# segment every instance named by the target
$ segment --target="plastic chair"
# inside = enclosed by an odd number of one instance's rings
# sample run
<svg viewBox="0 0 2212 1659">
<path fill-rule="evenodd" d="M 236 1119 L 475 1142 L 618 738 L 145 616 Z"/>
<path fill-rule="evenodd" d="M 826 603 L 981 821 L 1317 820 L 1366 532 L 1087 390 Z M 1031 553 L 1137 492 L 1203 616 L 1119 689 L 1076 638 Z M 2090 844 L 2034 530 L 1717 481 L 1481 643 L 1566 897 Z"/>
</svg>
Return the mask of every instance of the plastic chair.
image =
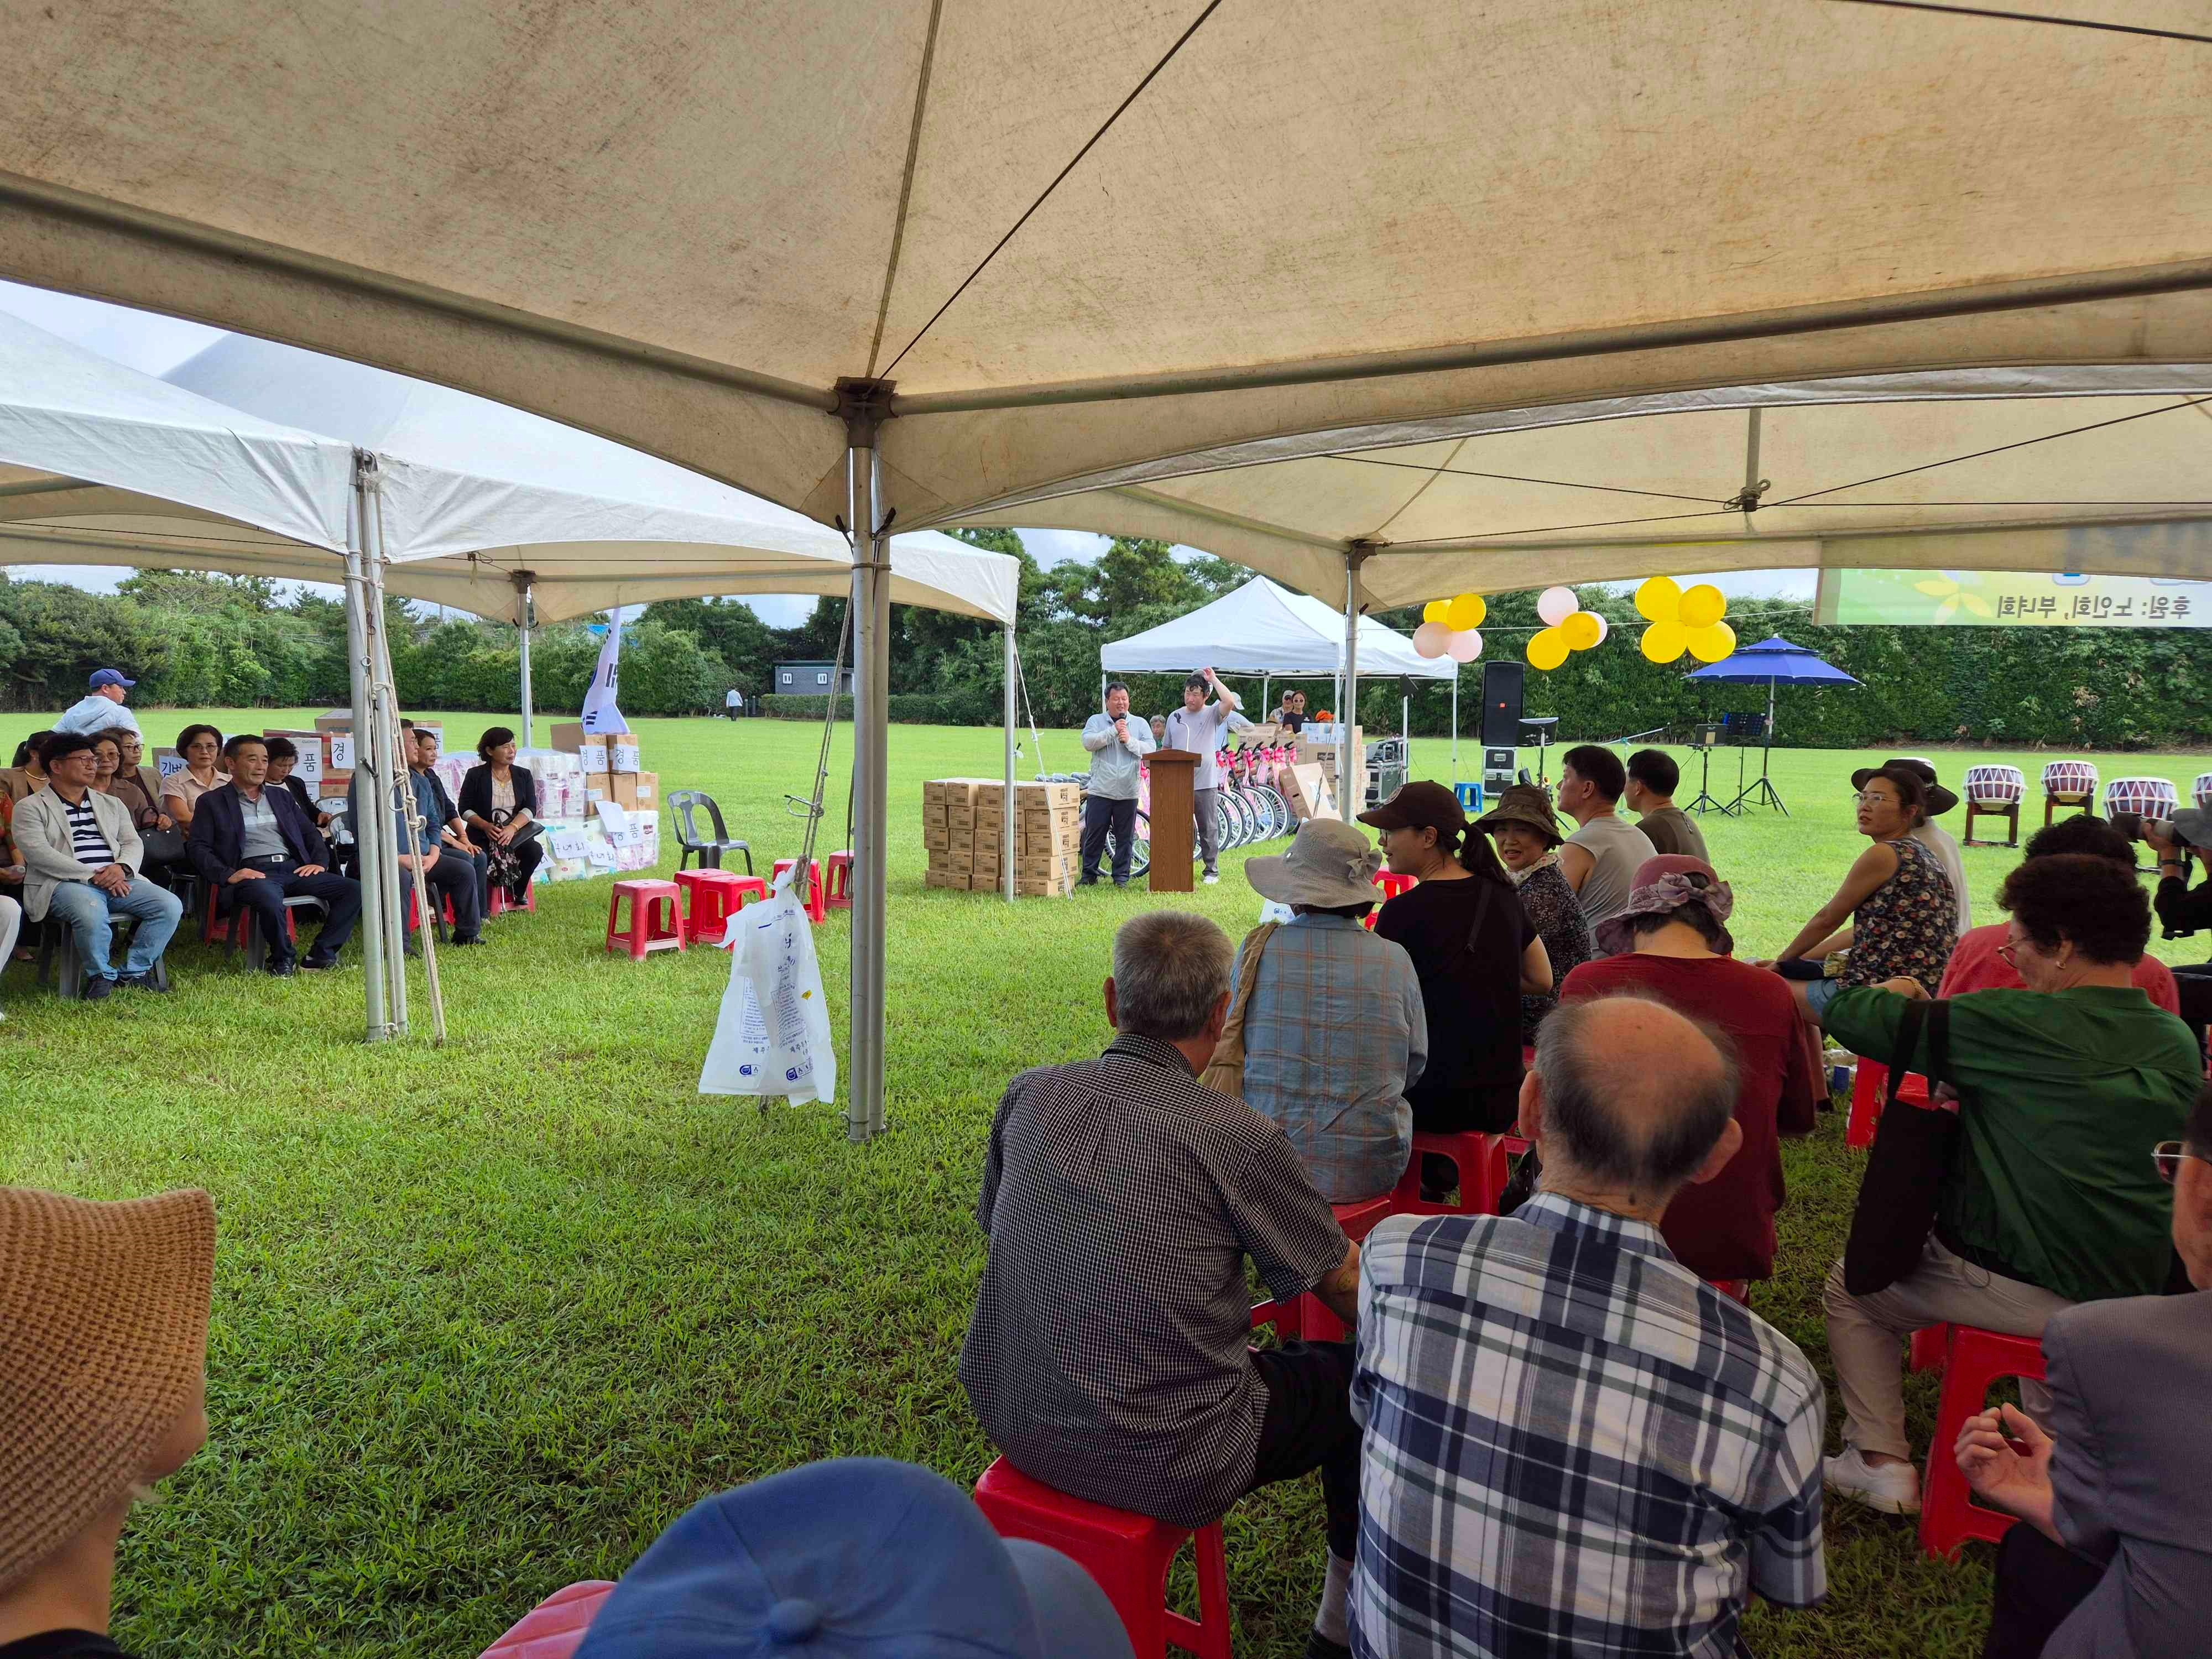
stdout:
<svg viewBox="0 0 2212 1659">
<path fill-rule="evenodd" d="M 1343 1341 L 1346 1329 L 1334 1312 L 1313 1292 L 1298 1297 L 1289 1310 L 1275 1320 L 1279 1338 L 1284 1340 Z M 1333 1205 L 1332 1209 L 1348 1241 L 1363 1241 L 1376 1224 L 1394 1212 L 1392 1194 L 1352 1204 Z"/>
<path fill-rule="evenodd" d="M 676 872 L 673 880 L 685 898 L 679 922 L 687 943 L 721 944 L 726 939 L 729 919 L 739 910 L 747 896 L 765 901 L 769 892 L 769 884 L 756 876 L 743 876 L 712 868 Z"/>
<path fill-rule="evenodd" d="M 223 888 L 210 890 L 208 910 L 202 928 L 202 942 L 223 945 L 226 955 L 242 948 L 247 969 L 258 971 L 266 964 L 267 945 L 255 925 L 254 912 L 233 900 L 226 914 L 222 908 Z M 327 914 L 327 907 L 319 900 L 305 894 L 287 897 L 283 901 L 288 945 L 297 951 L 296 910 L 311 906 L 319 913 Z"/>
<path fill-rule="evenodd" d="M 747 874 L 755 873 L 749 843 L 729 837 L 718 805 L 712 797 L 701 791 L 678 790 L 669 792 L 665 799 L 673 813 L 678 841 L 683 851 L 679 858 L 679 869 L 685 867 L 696 854 L 702 868 L 720 868 L 722 853 L 734 850 L 744 854 Z M 714 832 L 711 839 L 700 836 L 693 814 L 702 809 L 710 819 Z"/>
<path fill-rule="evenodd" d="M 519 901 L 511 898 L 503 884 L 497 883 L 491 884 L 487 915 L 492 917 L 518 910 L 532 914 L 536 913 L 535 893 L 535 880 L 525 885 L 522 898 Z"/>
<path fill-rule="evenodd" d="M 1936 1325 L 1917 1330 L 1911 1338 L 1910 1368 L 1913 1373 L 1942 1372 L 1944 1369 L 1951 1328 L 1949 1325 Z"/>
<path fill-rule="evenodd" d="M 1416 1132 L 1413 1138 L 1413 1152 L 1407 1168 L 1391 1197 L 1391 1213 L 1419 1215 L 1494 1214 L 1510 1174 L 1509 1157 L 1530 1151 L 1530 1144 L 1516 1136 L 1468 1132 L 1443 1134 Z M 1456 1205 L 1424 1200 L 1419 1194 L 1423 1155 L 1433 1153 L 1450 1159 L 1460 1175 L 1461 1201 Z"/>
<path fill-rule="evenodd" d="M 1886 1101 L 1888 1075 L 1887 1064 L 1861 1057 L 1856 1063 L 1846 1131 L 1846 1146 L 1863 1151 L 1873 1145 Z M 1909 1073 L 1899 1089 L 1899 1103 L 1908 1103 L 1924 1107 L 1930 1103 L 1926 1079 Z"/>
<path fill-rule="evenodd" d="M 826 862 L 827 890 L 825 902 L 828 908 L 850 908 L 852 905 L 851 881 L 854 855 L 848 848 L 830 854 Z"/>
<path fill-rule="evenodd" d="M 1455 793 L 1462 809 L 1471 814 L 1480 814 L 1484 811 L 1486 799 L 1483 785 L 1480 782 L 1463 782 L 1455 785 Z"/>
<path fill-rule="evenodd" d="M 673 880 L 647 879 L 619 880 L 612 884 L 606 944 L 608 951 L 625 947 L 633 961 L 642 961 L 649 952 L 665 950 L 684 951 L 681 890 Z M 627 930 L 621 926 L 621 908 L 625 896 L 630 901 L 630 918 Z"/>
<path fill-rule="evenodd" d="M 593 1619 L 615 1586 L 609 1581 L 584 1581 L 562 1588 L 539 1603 L 483 1652 L 479 1659 L 568 1659 L 583 1640 Z"/>
<path fill-rule="evenodd" d="M 1969 1326 L 1952 1324 L 1944 1348 L 1944 1381 L 1923 1484 L 1920 1540 L 1923 1551 L 1930 1556 L 1950 1557 L 1968 1540 L 1997 1542 L 2014 1523 L 2014 1517 L 1977 1504 L 1952 1452 L 1966 1419 L 1984 1409 L 1990 1386 L 2005 1376 L 2043 1381 L 2046 1372 L 2039 1340 L 2002 1334 Z"/>
<path fill-rule="evenodd" d="M 1038 1542 L 1057 1549 L 1083 1566 L 1100 1586 L 1121 1618 L 1136 1659 L 1163 1659 L 1169 1644 L 1209 1659 L 1231 1659 L 1225 1549 L 1219 1522 L 1194 1530 L 1066 1494 L 1028 1477 L 1000 1457 L 986 1470 L 975 1490 L 975 1502 L 1000 1536 Z M 1195 1621 L 1165 1607 L 1169 1568 L 1186 1540 L 1194 1539 L 1200 1618 Z"/>
<path fill-rule="evenodd" d="M 826 896 L 820 860 L 810 860 L 802 897 L 804 907 L 811 921 L 818 925 L 827 921 Z M 781 878 L 784 873 L 795 868 L 798 860 L 792 859 L 776 860 L 773 866 L 771 880 Z"/>
<path fill-rule="evenodd" d="M 1382 900 L 1385 902 L 1411 890 L 1419 878 L 1383 870 L 1377 872 L 1373 880 L 1375 885 L 1381 890 Z M 1362 920 L 1363 925 L 1371 932 L 1376 924 L 1377 912 L 1370 911 Z"/>
<path fill-rule="evenodd" d="M 58 918 L 50 916 L 39 925 L 43 928 L 35 971 L 39 983 L 53 982 L 59 1000 L 80 1000 L 84 980 L 83 963 L 73 930 Z M 134 916 L 111 914 L 111 948 L 125 951 L 138 919 Z M 165 957 L 155 963 L 152 973 L 156 984 L 166 991 L 169 984 Z"/>
</svg>

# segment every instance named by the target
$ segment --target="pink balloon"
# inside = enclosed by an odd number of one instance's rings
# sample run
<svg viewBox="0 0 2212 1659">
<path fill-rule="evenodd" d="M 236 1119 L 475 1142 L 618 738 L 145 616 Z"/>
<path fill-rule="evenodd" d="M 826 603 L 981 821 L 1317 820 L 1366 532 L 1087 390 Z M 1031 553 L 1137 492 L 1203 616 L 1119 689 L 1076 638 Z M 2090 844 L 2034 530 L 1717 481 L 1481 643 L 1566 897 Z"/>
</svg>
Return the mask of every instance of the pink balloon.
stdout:
<svg viewBox="0 0 2212 1659">
<path fill-rule="evenodd" d="M 1546 589 L 1540 596 L 1537 607 L 1539 616 L 1547 625 L 1557 626 L 1579 608 L 1577 598 L 1571 588 L 1555 586 Z"/>
<path fill-rule="evenodd" d="M 1463 664 L 1471 662 L 1479 658 L 1483 648 L 1482 636 L 1478 629 L 1451 633 L 1447 647 L 1448 654 L 1457 662 Z"/>
<path fill-rule="evenodd" d="M 1425 622 L 1419 626 L 1413 635 L 1412 643 L 1417 653 L 1426 659 L 1434 659 L 1443 655 L 1453 635 L 1452 631 L 1446 624 L 1440 622 Z"/>
<path fill-rule="evenodd" d="M 1599 631 L 1597 643 L 1601 645 L 1609 632 L 1609 627 L 1605 617 L 1601 614 L 1591 613 L 1595 615 Z"/>
</svg>

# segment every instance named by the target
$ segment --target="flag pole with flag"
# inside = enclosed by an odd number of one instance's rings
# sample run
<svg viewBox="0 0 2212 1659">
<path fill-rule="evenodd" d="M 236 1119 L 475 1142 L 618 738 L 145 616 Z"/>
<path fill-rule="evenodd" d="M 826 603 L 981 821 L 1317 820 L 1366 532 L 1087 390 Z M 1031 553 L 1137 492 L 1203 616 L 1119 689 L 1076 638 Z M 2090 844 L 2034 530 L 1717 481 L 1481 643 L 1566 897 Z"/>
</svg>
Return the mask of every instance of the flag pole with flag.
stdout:
<svg viewBox="0 0 2212 1659">
<path fill-rule="evenodd" d="M 622 607 L 616 607 L 611 613 L 606 633 L 583 704 L 580 723 L 586 733 L 627 733 L 629 730 L 618 706 L 618 669 L 623 617 Z"/>
</svg>

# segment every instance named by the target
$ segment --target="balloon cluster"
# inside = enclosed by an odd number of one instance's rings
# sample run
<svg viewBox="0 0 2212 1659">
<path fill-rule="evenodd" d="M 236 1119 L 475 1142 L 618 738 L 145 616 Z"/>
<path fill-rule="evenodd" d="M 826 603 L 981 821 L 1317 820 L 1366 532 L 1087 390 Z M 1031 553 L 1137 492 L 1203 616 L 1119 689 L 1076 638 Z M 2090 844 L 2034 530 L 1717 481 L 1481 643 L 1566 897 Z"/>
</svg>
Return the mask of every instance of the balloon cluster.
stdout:
<svg viewBox="0 0 2212 1659">
<path fill-rule="evenodd" d="M 1561 666 L 1571 652 L 1594 648 L 1607 636 L 1608 626 L 1603 616 L 1580 609 L 1577 593 L 1566 586 L 1554 586 L 1545 589 L 1538 599 L 1537 613 L 1547 626 L 1530 639 L 1525 653 L 1527 665 L 1547 672 Z"/>
<path fill-rule="evenodd" d="M 1638 612 L 1651 623 L 1640 641 L 1643 654 L 1653 663 L 1664 664 L 1677 660 L 1686 649 L 1700 662 L 1712 665 L 1730 655 L 1736 647 L 1734 629 L 1722 619 L 1726 609 L 1726 597 L 1712 584 L 1698 584 L 1685 591 L 1672 579 L 1662 576 L 1648 579 L 1637 590 L 1634 603 Z"/>
<path fill-rule="evenodd" d="M 1484 646 L 1479 629 L 1486 615 L 1486 602 L 1479 593 L 1462 593 L 1449 599 L 1431 601 L 1424 607 L 1423 621 L 1413 636 L 1413 648 L 1423 658 L 1432 659 L 1448 655 L 1462 665 L 1479 659 Z"/>
</svg>

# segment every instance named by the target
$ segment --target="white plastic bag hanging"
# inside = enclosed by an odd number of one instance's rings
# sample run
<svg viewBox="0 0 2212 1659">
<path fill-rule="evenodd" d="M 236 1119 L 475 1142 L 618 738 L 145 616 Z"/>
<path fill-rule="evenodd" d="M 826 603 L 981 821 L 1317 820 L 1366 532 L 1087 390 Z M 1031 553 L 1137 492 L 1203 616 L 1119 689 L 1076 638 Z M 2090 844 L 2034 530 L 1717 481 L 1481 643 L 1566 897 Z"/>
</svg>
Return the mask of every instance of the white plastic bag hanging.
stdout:
<svg viewBox="0 0 2212 1659">
<path fill-rule="evenodd" d="M 769 901 L 745 907 L 731 917 L 723 944 L 732 955 L 732 969 L 698 1087 L 702 1094 L 787 1097 L 793 1104 L 835 1101 L 836 1063 L 812 931 L 802 906 L 792 894 L 793 871 L 778 877 Z"/>
</svg>

